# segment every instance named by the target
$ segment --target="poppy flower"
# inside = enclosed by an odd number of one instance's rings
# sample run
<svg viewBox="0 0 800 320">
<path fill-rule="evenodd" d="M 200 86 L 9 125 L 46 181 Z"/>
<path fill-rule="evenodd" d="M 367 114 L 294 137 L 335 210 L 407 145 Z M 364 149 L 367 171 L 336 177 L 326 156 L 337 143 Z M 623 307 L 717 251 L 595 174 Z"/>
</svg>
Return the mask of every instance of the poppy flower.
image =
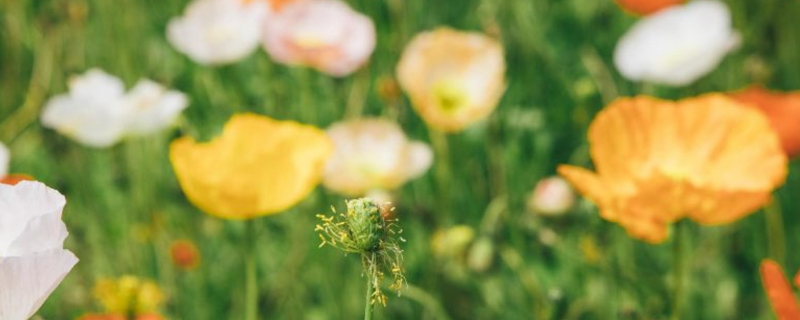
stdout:
<svg viewBox="0 0 800 320">
<path fill-rule="evenodd" d="M 407 94 L 414 109 L 429 125 L 440 130 L 452 132 L 458 131 L 475 122 L 488 116 L 496 107 L 505 90 L 505 63 L 503 49 L 499 41 L 482 34 L 473 32 L 463 32 L 447 28 L 441 28 L 422 33 L 414 37 L 404 50 L 396 70 L 399 84 L 403 91 Z"/>
<path fill-rule="evenodd" d="M 125 315 L 137 315 L 137 320 L 141 318 L 148 319 L 155 315 L 157 310 L 162 306 L 165 300 L 164 294 L 155 282 L 130 275 L 125 275 L 117 279 L 107 278 L 101 278 L 95 285 L 92 291 L 93 295 L 100 303 L 103 307 L 105 315 L 109 317 L 120 314 Z"/>
<path fill-rule="evenodd" d="M 663 9 L 676 5 L 679 5 L 687 0 L 615 0 L 617 4 L 625 10 L 636 15 L 642 15 L 642 16 L 651 14 Z"/>
<path fill-rule="evenodd" d="M 207 213 L 226 219 L 248 219 L 264 215 L 276 214 L 296 204 L 308 195 L 320 181 L 325 162 L 332 151 L 332 144 L 323 131 L 311 126 L 291 121 L 278 121 L 265 116 L 247 113 L 233 116 L 225 125 L 221 135 L 209 142 L 199 143 L 189 136 L 176 139 L 170 146 L 170 158 L 179 182 L 189 201 Z"/>
<path fill-rule="evenodd" d="M 713 70 L 720 63 L 727 53 L 736 48 L 741 40 L 739 34 L 732 29 L 730 12 L 726 4 L 719 1 L 705 0 L 697 0 L 683 5 L 670 7 L 642 19 L 630 28 L 618 42 L 614 52 L 614 64 L 622 75 L 629 80 L 674 86 L 684 86 L 692 83 Z"/>
<path fill-rule="evenodd" d="M 199 265 L 200 259 L 200 254 L 198 248 L 194 244 L 194 243 L 188 240 L 175 240 L 170 247 L 170 256 L 174 265 L 184 270 L 190 270 L 195 268 Z"/>
<path fill-rule="evenodd" d="M 323 185 L 333 191 L 350 196 L 362 196 L 373 190 L 391 190 L 399 187 L 408 181 L 425 173 L 432 163 L 433 153 L 427 144 L 408 140 L 399 125 L 391 121 L 378 119 L 361 119 L 352 121 L 334 123 L 326 132 L 333 143 L 334 151 L 327 163 L 323 177 Z"/>
<path fill-rule="evenodd" d="M 124 85 L 120 79 L 99 69 L 91 69 L 84 74 L 71 78 L 69 84 L 69 93 L 55 96 L 46 103 L 41 116 L 43 126 L 50 128 L 85 145 L 99 148 L 111 146 L 127 136 L 136 136 L 149 134 L 167 127 L 172 124 L 179 115 L 188 105 L 188 100 L 183 93 L 173 90 L 169 90 L 159 84 L 147 79 L 142 79 L 126 94 Z"/>
<path fill-rule="evenodd" d="M 795 320 L 800 319 L 800 307 L 794 295 L 791 287 L 783 272 L 777 262 L 770 259 L 763 259 L 760 266 L 760 272 L 763 286 L 772 307 L 778 319 L 779 320 Z"/>
<path fill-rule="evenodd" d="M 69 82 L 69 92 L 51 98 L 44 107 L 41 117 L 41 121 L 44 127 L 53 129 L 60 133 L 85 145 L 99 148 L 111 146 L 116 143 L 124 136 L 127 119 L 128 110 L 123 99 L 125 92 L 124 84 L 120 79 L 99 69 L 92 69 L 81 75 L 72 77 Z"/>
<path fill-rule="evenodd" d="M 375 25 L 369 17 L 353 10 L 345 2 L 336 0 L 310 0 L 291 2 L 282 6 L 280 10 L 271 15 L 265 24 L 263 43 L 265 49 L 274 60 L 282 64 L 308 66 L 330 75 L 338 77 L 345 76 L 353 72 L 365 64 L 373 52 L 376 42 Z"/>
<path fill-rule="evenodd" d="M 785 93 L 776 92 L 765 89 L 760 86 L 754 85 L 740 91 L 731 93 L 730 96 L 739 101 L 747 105 L 752 106 L 763 112 L 769 119 L 772 126 L 778 134 L 784 151 L 791 157 L 800 154 L 800 91 Z"/>
<path fill-rule="evenodd" d="M 268 4 L 261 1 L 217 0 L 195 0 L 188 5 L 183 16 L 174 18 L 169 23 L 167 27 L 167 39 L 178 51 L 185 54 L 191 59 L 199 64 L 212 65 L 229 64 L 243 59 L 251 54 L 257 49 L 262 33 L 262 26 L 269 13 Z"/>
<path fill-rule="evenodd" d="M 578 191 L 598 205 L 601 217 L 621 225 L 633 237 L 658 244 L 667 238 L 667 228 L 669 224 L 685 217 L 703 225 L 718 225 L 730 223 L 751 213 L 769 201 L 771 191 L 783 183 L 787 174 L 787 159 L 780 147 L 778 138 L 764 115 L 721 94 L 709 94 L 698 97 L 672 102 L 643 96 L 616 100 L 599 113 L 589 128 L 590 153 L 595 165 L 596 173 L 579 167 L 564 165 L 559 166 L 558 172 L 575 186 Z"/>
<path fill-rule="evenodd" d="M 29 318 L 34 315 L 53 291 L 78 261 L 73 253 L 63 248 L 64 241 L 68 234 L 65 224 L 61 220 L 62 211 L 66 201 L 63 195 L 40 182 L 23 181 L 15 185 L 0 184 L 0 250 L 0 314 L 0 319 L 20 320 Z"/>
</svg>

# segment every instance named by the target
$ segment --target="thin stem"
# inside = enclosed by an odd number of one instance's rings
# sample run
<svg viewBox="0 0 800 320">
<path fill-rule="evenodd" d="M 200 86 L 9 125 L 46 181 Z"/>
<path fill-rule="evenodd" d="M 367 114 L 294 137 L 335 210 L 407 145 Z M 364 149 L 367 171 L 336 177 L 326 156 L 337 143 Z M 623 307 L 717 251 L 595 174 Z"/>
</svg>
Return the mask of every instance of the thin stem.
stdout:
<svg viewBox="0 0 800 320">
<path fill-rule="evenodd" d="M 671 319 L 680 319 L 681 315 L 683 299 L 684 294 L 683 289 L 686 275 L 684 271 L 685 260 L 683 262 L 686 232 L 683 230 L 686 229 L 686 221 L 680 221 L 675 224 L 675 233 L 673 236 L 673 283 L 673 298 L 672 315 Z"/>
<path fill-rule="evenodd" d="M 785 245 L 785 232 L 783 227 L 782 210 L 781 212 L 780 202 L 776 195 L 773 199 L 764 209 L 766 221 L 766 226 L 768 238 L 768 256 L 782 264 L 784 260 L 786 250 Z"/>
<path fill-rule="evenodd" d="M 450 170 L 449 147 L 446 134 L 434 128 L 429 128 L 429 134 L 431 142 L 433 146 L 436 159 L 434 163 L 434 171 L 437 190 L 439 215 L 444 217 L 446 223 L 451 219 L 449 212 L 451 206 L 450 180 L 451 176 Z"/>
<path fill-rule="evenodd" d="M 258 301 L 257 282 L 256 263 L 254 246 L 255 238 L 255 223 L 253 219 L 245 221 L 246 229 L 245 239 L 246 243 L 244 244 L 245 250 L 245 320 L 256 320 L 258 317 Z"/>
<path fill-rule="evenodd" d="M 373 310 L 372 298 L 373 292 L 373 275 L 372 268 L 373 264 L 371 262 L 369 265 L 369 270 L 365 270 L 367 273 L 367 282 L 366 280 L 367 287 L 365 299 L 365 303 L 364 320 L 372 320 Z M 372 257 L 373 262 L 375 257 L 373 252 Z"/>
<path fill-rule="evenodd" d="M 445 310 L 437 300 L 437 299 L 422 289 L 412 285 L 408 285 L 408 287 L 404 289 L 403 296 L 415 301 L 422 305 L 434 315 L 436 319 L 443 320 L 450 320 L 450 318 Z"/>
</svg>

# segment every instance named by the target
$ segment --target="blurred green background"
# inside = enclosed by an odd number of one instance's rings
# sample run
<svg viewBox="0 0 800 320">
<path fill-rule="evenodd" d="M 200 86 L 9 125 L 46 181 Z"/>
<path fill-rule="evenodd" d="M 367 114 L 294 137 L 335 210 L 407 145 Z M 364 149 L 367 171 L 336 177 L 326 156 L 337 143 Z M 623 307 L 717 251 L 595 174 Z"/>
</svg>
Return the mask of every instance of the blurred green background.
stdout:
<svg viewBox="0 0 800 320">
<path fill-rule="evenodd" d="M 800 89 L 800 0 L 728 0 L 736 27 L 744 41 L 715 71 L 689 87 L 678 89 L 637 84 L 621 79 L 610 60 L 616 41 L 636 19 L 620 10 L 611 0 L 381 0 L 349 0 L 350 6 L 375 20 L 379 43 L 367 67 L 344 79 L 335 79 L 310 69 L 292 68 L 272 63 L 263 49 L 233 66 L 207 67 L 196 64 L 167 44 L 164 31 L 170 18 L 181 14 L 188 0 L 2 0 L 0 10 L 0 138 L 12 151 L 11 171 L 28 173 L 68 196 L 64 217 L 70 233 L 66 246 L 82 259 L 38 313 L 45 319 L 71 319 L 86 312 L 99 310 L 90 293 L 96 278 L 129 274 L 154 279 L 169 296 L 163 313 L 171 319 L 240 319 L 243 311 L 243 224 L 206 216 L 187 202 L 177 183 L 166 155 L 170 140 L 186 133 L 208 140 L 233 113 L 248 111 L 325 127 L 334 122 L 361 114 L 396 119 L 413 139 L 436 142 L 436 160 L 428 174 L 404 186 L 397 199 L 398 214 L 408 242 L 404 244 L 408 283 L 414 286 L 401 297 L 391 296 L 387 307 L 376 307 L 377 319 L 665 319 L 671 314 L 673 237 L 662 245 L 651 245 L 629 238 L 620 227 L 600 219 L 592 205 L 584 201 L 564 218 L 542 218 L 525 212 L 525 199 L 538 179 L 552 175 L 560 162 L 590 166 L 584 132 L 595 113 L 615 97 L 646 93 L 665 98 L 680 98 L 705 92 L 736 90 L 756 81 L 774 89 Z M 488 120 L 438 141 L 403 98 L 395 100 L 379 96 L 379 79 L 391 78 L 402 48 L 416 33 L 441 26 L 484 32 L 500 38 L 506 48 L 508 89 L 498 108 Z M 343 209 L 343 198 L 319 188 L 302 203 L 282 214 L 256 220 L 261 319 L 352 319 L 362 317 L 364 284 L 359 259 L 328 248 L 318 249 L 314 214 L 328 212 L 331 204 Z M 685 319 L 773 319 L 758 276 L 758 261 L 772 255 L 791 273 L 800 265 L 800 180 L 795 162 L 785 185 L 775 193 L 782 216 L 785 242 L 768 233 L 766 215 L 760 211 L 731 225 L 711 228 L 684 222 L 688 281 L 683 297 Z M 133 85 L 139 78 L 149 78 L 190 95 L 191 102 L 179 127 L 151 137 L 128 140 L 109 149 L 89 149 L 39 125 L 38 115 L 47 98 L 66 91 L 67 78 L 97 66 Z M 483 245 L 489 244 L 489 267 L 481 270 L 431 257 L 430 240 L 435 230 L 459 224 L 472 226 Z M 178 238 L 192 239 L 202 252 L 201 265 L 194 271 L 177 270 L 169 261 L 169 243 Z"/>
</svg>

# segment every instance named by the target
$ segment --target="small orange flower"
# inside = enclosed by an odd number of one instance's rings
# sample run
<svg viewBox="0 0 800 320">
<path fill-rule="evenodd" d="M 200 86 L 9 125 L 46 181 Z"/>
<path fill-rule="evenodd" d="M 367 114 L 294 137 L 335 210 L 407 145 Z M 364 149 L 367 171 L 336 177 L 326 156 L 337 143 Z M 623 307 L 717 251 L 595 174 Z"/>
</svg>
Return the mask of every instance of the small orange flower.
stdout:
<svg viewBox="0 0 800 320">
<path fill-rule="evenodd" d="M 192 241 L 186 240 L 177 240 L 172 243 L 170 247 L 171 259 L 173 264 L 184 270 L 190 270 L 195 268 L 199 265 L 200 259 L 199 251 Z"/>
<path fill-rule="evenodd" d="M 660 10 L 671 6 L 681 4 L 687 0 L 616 0 L 619 6 L 625 10 L 633 14 L 642 16 L 651 14 L 656 12 Z"/>
<path fill-rule="evenodd" d="M 763 286 L 778 320 L 795 320 L 800 319 L 800 308 L 790 286 L 790 285 L 778 263 L 770 259 L 763 259 L 760 268 L 760 272 Z"/>
<path fill-rule="evenodd" d="M 666 239 L 669 224 L 685 217 L 704 225 L 717 225 L 729 223 L 749 214 L 769 201 L 771 191 L 783 183 L 787 174 L 787 158 L 780 148 L 777 136 L 761 113 L 741 105 L 721 94 L 710 94 L 674 102 L 647 97 L 625 98 L 617 100 L 600 112 L 589 128 L 590 153 L 598 173 L 578 167 L 563 165 L 557 171 L 575 186 L 578 191 L 598 205 L 601 217 L 620 224 L 631 236 L 652 243 L 660 243 Z"/>
<path fill-rule="evenodd" d="M 790 157 L 800 155 L 800 91 L 796 91 L 788 93 L 783 93 L 771 91 L 757 85 L 754 85 L 740 91 L 736 92 L 730 94 L 733 98 L 750 106 L 754 107 L 763 112 L 769 119 L 772 126 L 778 134 L 783 148 Z"/>
<path fill-rule="evenodd" d="M 431 126 L 441 130 L 450 132 L 459 131 L 471 124 L 488 116 L 497 106 L 506 88 L 505 75 L 505 63 L 503 49 L 499 41 L 479 33 L 458 31 L 448 28 L 439 28 L 432 31 L 422 33 L 414 37 L 404 50 L 397 66 L 398 83 L 408 96 L 414 109 Z"/>
<path fill-rule="evenodd" d="M 176 139 L 170 146 L 170 158 L 179 182 L 188 199 L 200 209 L 215 216 L 228 219 L 247 219 L 278 213 L 291 207 L 306 197 L 319 183 L 326 160 L 332 152 L 332 144 L 323 131 L 317 128 L 292 121 L 278 121 L 265 116 L 247 113 L 233 116 L 224 126 L 222 135 L 206 143 L 199 143 L 189 136 Z"/>
</svg>

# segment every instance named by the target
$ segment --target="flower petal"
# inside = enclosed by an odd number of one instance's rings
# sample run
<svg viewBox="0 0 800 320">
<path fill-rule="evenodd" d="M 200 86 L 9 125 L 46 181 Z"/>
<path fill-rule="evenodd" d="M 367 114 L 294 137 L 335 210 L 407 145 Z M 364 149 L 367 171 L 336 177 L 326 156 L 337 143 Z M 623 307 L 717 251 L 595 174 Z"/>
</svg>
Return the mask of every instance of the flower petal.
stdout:
<svg viewBox="0 0 800 320">
<path fill-rule="evenodd" d="M 21 320 L 30 318 L 39 308 L 78 261 L 74 254 L 66 250 L 58 249 L 20 257 L 4 257 L 0 258 L 0 311 L 0 319 Z"/>
<path fill-rule="evenodd" d="M 780 267 L 775 261 L 769 259 L 765 259 L 761 261 L 760 272 L 763 286 L 769 299 L 773 309 L 776 315 L 779 320 L 791 320 L 800 319 L 800 308 L 789 284 Z"/>
</svg>

